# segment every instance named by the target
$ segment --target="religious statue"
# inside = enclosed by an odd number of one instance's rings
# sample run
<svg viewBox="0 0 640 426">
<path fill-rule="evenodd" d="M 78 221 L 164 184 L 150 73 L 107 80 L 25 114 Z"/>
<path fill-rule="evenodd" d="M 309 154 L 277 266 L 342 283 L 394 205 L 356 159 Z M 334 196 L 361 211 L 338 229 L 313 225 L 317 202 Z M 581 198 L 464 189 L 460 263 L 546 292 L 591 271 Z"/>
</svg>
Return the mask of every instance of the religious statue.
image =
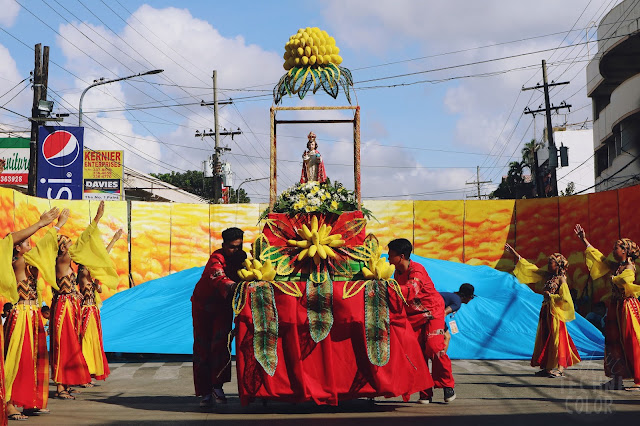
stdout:
<svg viewBox="0 0 640 426">
<path fill-rule="evenodd" d="M 322 183 L 326 181 L 327 177 L 322 157 L 317 148 L 316 135 L 311 131 L 308 136 L 307 148 L 302 155 L 303 161 L 302 172 L 300 180 L 300 183 L 305 183 L 311 181 L 315 181 Z"/>
</svg>

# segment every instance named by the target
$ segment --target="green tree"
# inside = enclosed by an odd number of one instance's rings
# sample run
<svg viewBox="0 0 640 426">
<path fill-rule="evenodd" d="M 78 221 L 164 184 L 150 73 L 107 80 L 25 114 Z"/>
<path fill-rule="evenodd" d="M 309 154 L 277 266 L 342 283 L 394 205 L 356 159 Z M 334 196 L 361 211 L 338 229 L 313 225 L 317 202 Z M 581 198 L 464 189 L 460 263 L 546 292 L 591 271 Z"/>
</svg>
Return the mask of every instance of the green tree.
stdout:
<svg viewBox="0 0 640 426">
<path fill-rule="evenodd" d="M 526 143 L 521 152 L 522 154 L 522 161 L 523 165 L 529 169 L 532 175 L 534 171 L 535 152 L 536 152 L 545 146 L 544 142 L 537 142 L 534 138 L 530 142 Z"/>
<path fill-rule="evenodd" d="M 161 174 L 150 174 L 161 180 L 209 201 L 209 203 L 214 203 L 213 184 L 213 178 L 204 177 L 202 171 L 197 171 L 192 170 L 182 173 L 178 173 L 174 172 Z M 239 201 L 241 203 L 250 203 L 251 201 L 246 192 L 241 187 Z M 237 197 L 236 192 L 233 188 L 229 188 L 230 194 L 229 203 L 237 203 Z"/>
<path fill-rule="evenodd" d="M 523 177 L 524 166 L 523 162 L 514 161 L 514 162 L 509 163 L 509 170 L 507 176 L 503 178 L 497 189 L 491 193 L 491 198 L 508 199 L 532 198 L 534 193 L 534 187 L 532 182 L 526 182 L 524 176 Z"/>
<path fill-rule="evenodd" d="M 229 203 L 231 204 L 240 203 L 250 203 L 251 201 L 244 188 L 240 188 L 240 189 L 241 190 L 237 191 L 235 189 L 230 187 L 229 189 L 230 193 Z M 237 197 L 237 196 L 239 195 L 239 201 Z"/>
</svg>

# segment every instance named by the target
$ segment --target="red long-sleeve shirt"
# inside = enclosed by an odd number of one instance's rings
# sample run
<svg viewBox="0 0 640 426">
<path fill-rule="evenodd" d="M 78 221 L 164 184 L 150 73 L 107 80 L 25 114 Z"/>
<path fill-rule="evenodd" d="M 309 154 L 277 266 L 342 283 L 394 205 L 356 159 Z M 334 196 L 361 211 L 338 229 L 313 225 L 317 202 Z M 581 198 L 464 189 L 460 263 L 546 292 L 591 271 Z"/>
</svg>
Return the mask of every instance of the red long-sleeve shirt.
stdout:
<svg viewBox="0 0 640 426">
<path fill-rule="evenodd" d="M 425 269 L 422 265 L 411 260 L 409 266 L 405 272 L 400 275 L 397 271 L 394 277 L 401 287 L 404 296 L 408 305 L 406 308 L 407 315 L 414 329 L 418 328 L 432 318 L 437 319 L 444 319 L 444 310 L 445 308 L 443 299 L 435 288 L 431 279 Z"/>
<path fill-rule="evenodd" d="M 240 281 L 236 271 L 242 268 L 242 262 L 246 259 L 247 255 L 244 251 L 239 251 L 231 257 L 225 258 L 222 248 L 212 253 L 200 279 L 196 285 L 191 299 L 193 306 L 202 308 L 215 302 L 216 299 L 226 300 L 229 295 L 229 290 L 233 284 Z"/>
</svg>

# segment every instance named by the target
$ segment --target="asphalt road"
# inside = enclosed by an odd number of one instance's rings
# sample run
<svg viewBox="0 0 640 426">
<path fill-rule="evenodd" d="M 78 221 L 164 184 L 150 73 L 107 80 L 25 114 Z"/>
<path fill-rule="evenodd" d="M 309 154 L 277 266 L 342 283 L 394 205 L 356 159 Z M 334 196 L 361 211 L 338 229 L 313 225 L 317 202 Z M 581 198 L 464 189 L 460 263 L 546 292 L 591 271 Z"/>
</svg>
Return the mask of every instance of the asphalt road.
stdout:
<svg viewBox="0 0 640 426">
<path fill-rule="evenodd" d="M 183 361 L 161 362 L 140 362 L 111 363 L 112 374 L 106 382 L 100 382 L 95 388 L 81 389 L 75 401 L 51 399 L 49 405 L 52 414 L 33 416 L 24 424 L 189 424 L 210 423 L 235 425 L 246 424 L 275 425 L 335 426 L 360 424 L 373 425 L 386 424 L 455 425 L 502 424 L 547 426 L 553 424 L 619 424 L 632 425 L 640 422 L 640 392 L 600 390 L 597 386 L 605 381 L 601 361 L 586 361 L 569 370 L 564 378 L 540 378 L 533 375 L 536 370 L 523 361 L 454 361 L 453 366 L 456 383 L 457 399 L 449 404 L 443 402 L 442 390 L 437 388 L 433 404 L 402 403 L 401 398 L 368 400 L 362 399 L 346 402 L 337 407 L 317 406 L 312 403 L 292 404 L 269 401 L 265 405 L 260 401 L 245 407 L 240 406 L 236 381 L 224 386 L 229 400 L 228 404 L 216 406 L 212 412 L 202 412 L 198 406 L 199 399 L 193 396 L 192 363 Z"/>
</svg>

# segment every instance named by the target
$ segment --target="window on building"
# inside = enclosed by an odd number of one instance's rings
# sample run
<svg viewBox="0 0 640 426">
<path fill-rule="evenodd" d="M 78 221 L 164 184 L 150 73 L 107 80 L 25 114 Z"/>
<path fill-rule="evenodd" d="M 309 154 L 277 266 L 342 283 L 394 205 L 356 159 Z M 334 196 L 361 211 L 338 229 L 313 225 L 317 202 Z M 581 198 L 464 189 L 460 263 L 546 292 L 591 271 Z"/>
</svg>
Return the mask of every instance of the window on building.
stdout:
<svg viewBox="0 0 640 426">
<path fill-rule="evenodd" d="M 608 167 L 611 167 L 616 156 L 616 145 L 615 140 L 610 140 L 607 142 L 608 158 Z"/>
<path fill-rule="evenodd" d="M 600 114 L 604 109 L 610 102 L 610 96 L 604 96 L 600 95 L 602 96 L 592 96 L 594 120 L 598 119 Z"/>
<path fill-rule="evenodd" d="M 609 165 L 608 154 L 608 150 L 606 145 L 598 150 L 595 154 L 596 158 L 596 176 L 600 176 L 603 171 L 607 169 Z"/>
</svg>

